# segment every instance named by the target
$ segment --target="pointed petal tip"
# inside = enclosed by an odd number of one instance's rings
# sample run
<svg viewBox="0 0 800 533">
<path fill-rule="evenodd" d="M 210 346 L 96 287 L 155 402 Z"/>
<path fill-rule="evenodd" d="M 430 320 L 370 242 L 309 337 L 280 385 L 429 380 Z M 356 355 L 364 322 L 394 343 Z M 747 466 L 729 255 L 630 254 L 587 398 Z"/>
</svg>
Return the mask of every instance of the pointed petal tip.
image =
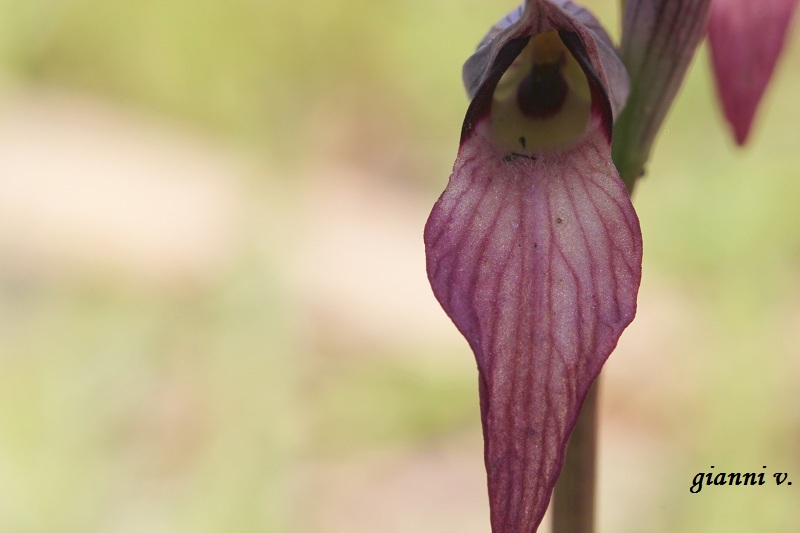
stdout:
<svg viewBox="0 0 800 533">
<path fill-rule="evenodd" d="M 736 124 L 732 124 L 733 132 L 734 136 L 734 140 L 737 146 L 742 147 L 746 144 L 749 137 L 750 129 L 750 123 L 746 124 L 748 125 L 740 126 Z"/>
<path fill-rule="evenodd" d="M 725 117 L 731 127 L 736 145 L 743 146 L 747 141 L 756 113 L 771 79 L 784 46 L 788 28 L 799 0 L 772 0 L 768 2 L 754 2 L 750 0 L 714 0 L 711 7 L 708 30 L 711 59 L 719 97 Z"/>
</svg>

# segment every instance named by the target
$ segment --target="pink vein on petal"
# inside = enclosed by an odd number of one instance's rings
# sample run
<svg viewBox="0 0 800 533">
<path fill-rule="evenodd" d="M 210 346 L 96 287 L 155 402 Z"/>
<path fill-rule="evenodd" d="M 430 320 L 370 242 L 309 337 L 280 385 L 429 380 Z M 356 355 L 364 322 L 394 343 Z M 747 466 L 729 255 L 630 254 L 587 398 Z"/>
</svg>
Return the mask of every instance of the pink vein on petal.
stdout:
<svg viewBox="0 0 800 533">
<path fill-rule="evenodd" d="M 428 274 L 436 297 L 474 350 L 480 374 L 481 406 L 493 532 L 534 531 L 541 520 L 563 461 L 568 439 L 587 391 L 625 328 L 634 317 L 641 272 L 641 234 L 637 218 L 624 187 L 610 159 L 608 140 L 598 116 L 593 117 L 585 138 L 568 152 L 540 154 L 536 160 L 509 159 L 492 143 L 487 118 L 477 121 L 463 143 L 447 188 L 435 205 L 425 229 Z"/>
</svg>

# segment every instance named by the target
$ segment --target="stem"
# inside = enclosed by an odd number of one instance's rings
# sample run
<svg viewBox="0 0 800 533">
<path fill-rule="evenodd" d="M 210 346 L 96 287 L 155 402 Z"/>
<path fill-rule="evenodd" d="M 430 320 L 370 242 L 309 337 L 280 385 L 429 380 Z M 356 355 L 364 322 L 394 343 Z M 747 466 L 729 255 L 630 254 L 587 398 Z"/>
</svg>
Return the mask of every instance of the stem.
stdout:
<svg viewBox="0 0 800 533">
<path fill-rule="evenodd" d="M 576 425 L 570 439 L 563 468 L 554 490 L 553 501 L 553 533 L 593 533 L 594 529 L 597 441 L 597 431 L 599 384 L 599 375 L 586 397 Z"/>
</svg>

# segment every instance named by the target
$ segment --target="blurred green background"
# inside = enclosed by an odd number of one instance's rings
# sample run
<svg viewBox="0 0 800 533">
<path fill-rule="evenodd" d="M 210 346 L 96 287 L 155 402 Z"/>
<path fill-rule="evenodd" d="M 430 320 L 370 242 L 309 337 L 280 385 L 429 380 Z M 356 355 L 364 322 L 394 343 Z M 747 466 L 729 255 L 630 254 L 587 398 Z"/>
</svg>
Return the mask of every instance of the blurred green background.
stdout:
<svg viewBox="0 0 800 533">
<path fill-rule="evenodd" d="M 515 4 L 511 1 L 217 0 L 0 0 L 0 531 L 12 533 L 109 532 L 488 532 L 475 366 L 467 347 L 434 301 L 424 274 L 421 228 L 450 171 L 466 104 L 459 67 L 487 28 Z M 745 150 L 734 149 L 716 104 L 706 50 L 702 50 L 658 142 L 654 159 L 634 196 L 645 238 L 645 269 L 638 316 L 607 365 L 603 386 L 600 474 L 600 532 L 800 532 L 800 401 L 800 230 L 800 40 L 792 37 Z M 793 487 L 712 487 L 690 495 L 691 478 L 711 465 L 718 471 L 788 472 Z M 591 0 L 586 3 L 616 31 L 618 14 L 611 0 Z"/>
</svg>

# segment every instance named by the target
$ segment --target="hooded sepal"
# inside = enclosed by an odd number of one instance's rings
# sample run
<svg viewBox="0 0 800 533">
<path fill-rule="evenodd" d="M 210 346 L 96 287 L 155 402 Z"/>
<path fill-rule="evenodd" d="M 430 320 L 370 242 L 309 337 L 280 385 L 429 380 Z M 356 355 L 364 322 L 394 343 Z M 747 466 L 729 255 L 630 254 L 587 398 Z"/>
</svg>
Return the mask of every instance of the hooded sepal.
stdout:
<svg viewBox="0 0 800 533">
<path fill-rule="evenodd" d="M 598 58 L 606 77 L 606 86 L 614 119 L 619 115 L 628 97 L 630 86 L 627 72 L 611 39 L 596 17 L 589 11 L 578 4 L 569 0 L 552 0 L 551 3 L 559 7 L 571 17 L 572 21 L 580 24 L 586 33 L 594 42 L 597 50 Z M 516 37 L 530 34 L 530 11 L 537 2 L 526 2 L 511 11 L 491 28 L 478 46 L 476 52 L 466 61 L 462 70 L 463 81 L 470 99 L 474 98 L 478 89 L 490 74 L 490 66 L 497 63 L 497 55 L 503 46 Z"/>
</svg>

